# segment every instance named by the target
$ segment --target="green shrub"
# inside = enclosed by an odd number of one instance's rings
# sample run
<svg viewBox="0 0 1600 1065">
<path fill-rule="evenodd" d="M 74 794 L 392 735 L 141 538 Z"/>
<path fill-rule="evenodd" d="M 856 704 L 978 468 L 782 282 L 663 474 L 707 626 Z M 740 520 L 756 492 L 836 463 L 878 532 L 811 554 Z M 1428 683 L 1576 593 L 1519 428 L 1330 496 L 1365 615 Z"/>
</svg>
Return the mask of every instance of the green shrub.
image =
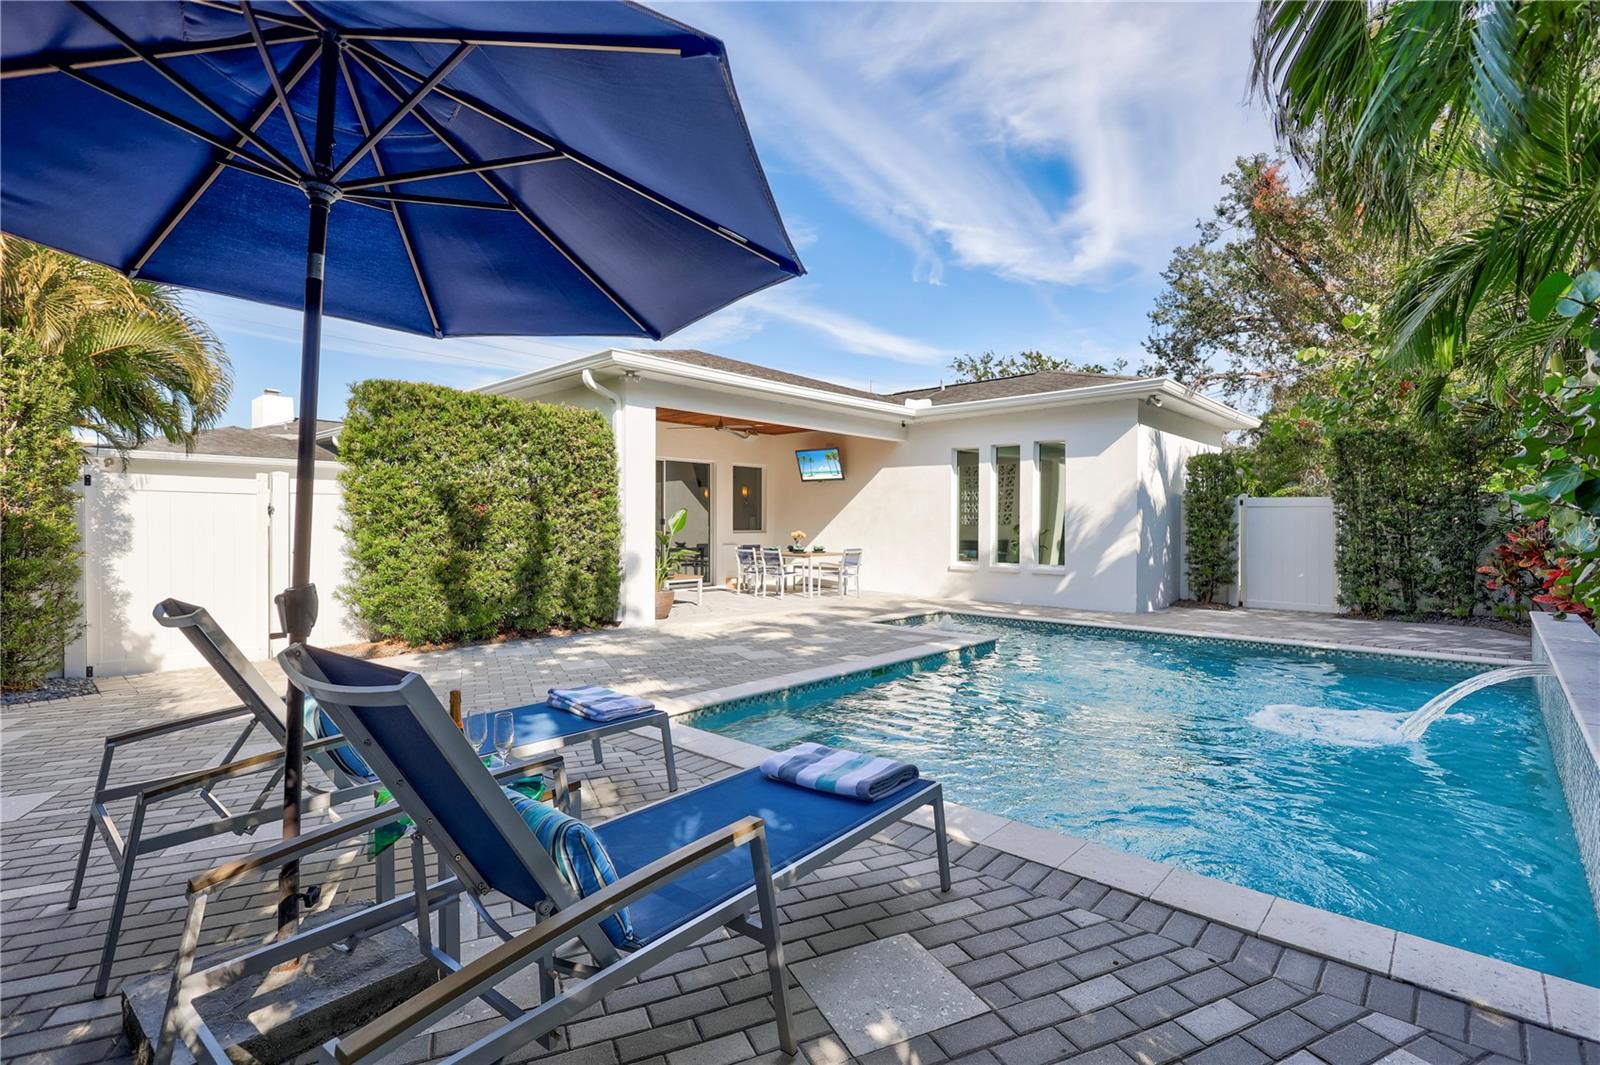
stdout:
<svg viewBox="0 0 1600 1065">
<path fill-rule="evenodd" d="M 81 451 L 72 434 L 72 398 L 61 361 L 41 355 L 34 341 L 8 330 L 0 332 L 0 479 L 0 684 L 9 689 L 35 688 L 59 665 L 63 648 L 81 633 L 80 607 L 73 590 L 79 574 L 78 532 L 73 484 L 80 471 Z"/>
<path fill-rule="evenodd" d="M 1501 450 L 1498 439 L 1461 432 L 1429 432 L 1400 425 L 1339 430 L 1330 436 L 1330 477 L 1337 529 L 1336 565 L 1341 603 L 1366 614 L 1441 612 L 1467 617 L 1485 596 L 1476 572 L 1480 555 L 1499 533 L 1494 495 L 1486 489 Z"/>
<path fill-rule="evenodd" d="M 616 614 L 621 576 L 616 454 L 607 420 L 596 411 L 522 401 L 409 382 L 372 380 L 355 385 L 339 443 L 351 566 L 344 596 L 371 635 L 422 643 L 478 638 L 509 632 L 539 632 L 554 626 L 583 628 L 611 621 Z"/>
<path fill-rule="evenodd" d="M 1242 489 L 1242 476 L 1234 456 L 1226 452 L 1194 454 L 1187 459 L 1183 510 L 1185 525 L 1184 549 L 1191 595 L 1201 602 L 1212 602 L 1221 589 L 1235 582 L 1237 558 L 1235 520 L 1235 499 Z"/>
</svg>

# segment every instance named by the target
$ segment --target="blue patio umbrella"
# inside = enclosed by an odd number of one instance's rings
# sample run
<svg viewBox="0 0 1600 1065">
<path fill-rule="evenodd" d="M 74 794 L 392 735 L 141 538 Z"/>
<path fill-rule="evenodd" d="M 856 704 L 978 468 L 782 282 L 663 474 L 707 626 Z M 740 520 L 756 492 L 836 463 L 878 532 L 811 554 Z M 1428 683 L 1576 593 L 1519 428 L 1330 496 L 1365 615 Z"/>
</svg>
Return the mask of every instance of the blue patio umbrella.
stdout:
<svg viewBox="0 0 1600 1065">
<path fill-rule="evenodd" d="M 0 226 L 6 231 L 153 280 L 304 310 L 292 579 L 278 601 L 291 639 L 309 635 L 317 612 L 309 565 L 320 330 L 323 313 L 435 337 L 483 335 L 630 335 L 657 339 L 748 294 L 802 273 L 752 146 L 720 40 L 634 4 L 574 2 L 350 2 L 346 0 L 154 1 L 0 4 Z M 283 834 L 298 833 L 302 730 L 300 693 L 290 689 Z M 292 865 L 281 879 L 280 921 L 293 921 L 300 899 Z"/>
</svg>

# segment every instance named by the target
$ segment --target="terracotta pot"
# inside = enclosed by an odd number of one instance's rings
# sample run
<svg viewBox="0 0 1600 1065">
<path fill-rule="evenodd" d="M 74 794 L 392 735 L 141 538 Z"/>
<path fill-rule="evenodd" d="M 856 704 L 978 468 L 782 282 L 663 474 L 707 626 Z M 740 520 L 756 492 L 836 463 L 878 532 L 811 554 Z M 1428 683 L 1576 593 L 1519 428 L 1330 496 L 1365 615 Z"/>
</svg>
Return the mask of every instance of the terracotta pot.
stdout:
<svg viewBox="0 0 1600 1065">
<path fill-rule="evenodd" d="M 675 592 L 670 589 L 658 589 L 656 593 L 656 612 L 655 616 L 657 620 L 665 619 L 669 616 L 675 600 Z"/>
</svg>

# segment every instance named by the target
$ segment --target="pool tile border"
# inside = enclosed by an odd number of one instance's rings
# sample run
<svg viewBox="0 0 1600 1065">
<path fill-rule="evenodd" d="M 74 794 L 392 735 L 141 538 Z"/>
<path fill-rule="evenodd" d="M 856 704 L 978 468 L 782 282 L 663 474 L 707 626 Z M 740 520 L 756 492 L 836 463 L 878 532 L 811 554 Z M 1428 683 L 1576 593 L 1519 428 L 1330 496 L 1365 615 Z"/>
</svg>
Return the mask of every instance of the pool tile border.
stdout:
<svg viewBox="0 0 1600 1065">
<path fill-rule="evenodd" d="M 1532 659 L 1506 656 L 1408 650 L 1393 651 L 1369 645 L 1235 634 L 1203 633 L 1176 627 L 1119 624 L 1091 619 L 1044 618 L 973 605 L 963 605 L 901 611 L 875 616 L 871 620 L 876 623 L 902 625 L 911 620 L 935 616 L 968 617 L 985 621 L 996 621 L 1041 631 L 1066 628 L 1087 628 L 1123 633 L 1132 636 L 1161 636 L 1199 642 L 1243 643 L 1297 650 L 1312 649 L 1345 654 L 1374 656 L 1421 663 L 1451 663 L 1477 665 L 1505 665 L 1528 664 Z"/>
<path fill-rule="evenodd" d="M 1600 1041 L 1600 989 L 1237 885 L 959 804 L 946 801 L 947 826 L 953 837 L 1082 876 L 1144 899 L 1185 910 L 1249 934 L 1583 1038 Z M 892 652 L 657 702 L 673 716 L 797 687 L 819 685 L 910 663 L 935 665 L 966 653 L 982 654 L 995 640 L 965 633 L 929 629 L 927 640 Z M 944 613 L 1126 631 L 1135 635 L 1153 632 L 1201 639 L 1302 647 L 1423 660 L 1507 664 L 1508 658 L 1411 652 L 1396 655 L 1357 646 L 1129 627 L 1086 621 L 1057 621 L 982 610 L 923 609 L 875 617 L 865 624 Z M 687 750 L 742 768 L 758 766 L 773 750 L 679 723 L 674 726 L 675 742 Z M 905 819 L 931 829 L 932 814 L 924 808 Z M 1600 716 L 1591 724 L 1600 738 Z"/>
</svg>

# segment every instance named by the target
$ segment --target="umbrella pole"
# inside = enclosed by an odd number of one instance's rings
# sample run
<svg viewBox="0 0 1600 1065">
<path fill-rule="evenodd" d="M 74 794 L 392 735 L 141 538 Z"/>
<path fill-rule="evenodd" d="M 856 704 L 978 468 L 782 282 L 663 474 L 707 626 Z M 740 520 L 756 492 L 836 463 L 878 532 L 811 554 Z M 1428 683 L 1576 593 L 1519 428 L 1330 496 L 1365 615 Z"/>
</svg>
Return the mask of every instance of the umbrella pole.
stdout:
<svg viewBox="0 0 1600 1065">
<path fill-rule="evenodd" d="M 340 193 L 331 185 L 320 181 L 304 183 L 309 203 L 301 363 L 290 587 L 279 596 L 280 609 L 290 642 L 306 641 L 316 620 L 317 602 L 310 571 L 313 519 L 320 351 L 324 295 L 324 270 L 330 212 Z M 286 840 L 300 835 L 304 740 L 304 694 L 291 684 L 286 693 L 287 710 L 282 835 Z M 320 179 L 332 174 L 333 134 L 338 47 L 334 40 L 325 38 L 319 62 L 319 90 L 313 166 Z M 299 889 L 299 860 L 286 860 L 279 877 L 278 925 L 281 936 L 292 935 L 297 928 L 300 903 L 307 900 Z"/>
</svg>

